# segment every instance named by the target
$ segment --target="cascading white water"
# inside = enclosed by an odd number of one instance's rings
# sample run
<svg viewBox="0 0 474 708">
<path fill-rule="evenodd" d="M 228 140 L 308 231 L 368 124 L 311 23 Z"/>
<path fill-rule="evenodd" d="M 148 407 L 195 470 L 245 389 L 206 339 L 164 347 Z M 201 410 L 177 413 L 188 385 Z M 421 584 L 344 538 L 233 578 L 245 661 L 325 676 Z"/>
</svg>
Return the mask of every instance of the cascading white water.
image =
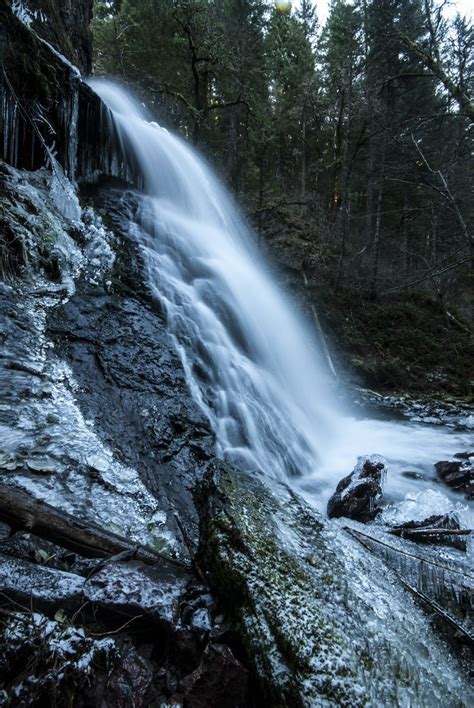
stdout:
<svg viewBox="0 0 474 708">
<path fill-rule="evenodd" d="M 204 162 L 185 142 L 157 125 L 146 121 L 140 108 L 123 90 L 108 82 L 94 80 L 92 85 L 112 111 L 116 129 L 124 144 L 133 151 L 143 173 L 146 196 L 142 201 L 139 219 L 147 235 L 142 241 L 151 286 L 165 307 L 170 331 L 174 337 L 193 393 L 209 417 L 217 436 L 219 455 L 248 470 L 260 470 L 273 477 L 282 479 L 292 474 L 307 474 L 314 470 L 321 449 L 333 437 L 337 415 L 325 381 L 325 367 L 318 354 L 318 350 L 265 269 L 249 235 L 247 227 L 227 194 Z"/>
<path fill-rule="evenodd" d="M 111 110 L 115 127 L 125 151 L 132 152 L 144 176 L 144 191 L 138 216 L 140 239 L 151 288 L 166 310 L 169 328 L 181 357 L 191 391 L 208 416 L 216 434 L 219 455 L 248 471 L 257 471 L 279 480 L 300 474 L 323 502 L 341 477 L 350 472 L 359 454 L 380 453 L 392 463 L 389 478 L 393 498 L 401 498 L 417 484 L 397 475 L 402 469 L 425 469 L 439 458 L 468 446 L 467 438 L 433 429 L 372 420 L 358 421 L 342 413 L 332 398 L 327 380 L 328 372 L 318 346 L 274 282 L 256 250 L 252 235 L 230 198 L 203 160 L 181 139 L 146 119 L 142 108 L 121 88 L 105 80 L 94 80 L 90 83 Z"/>
</svg>

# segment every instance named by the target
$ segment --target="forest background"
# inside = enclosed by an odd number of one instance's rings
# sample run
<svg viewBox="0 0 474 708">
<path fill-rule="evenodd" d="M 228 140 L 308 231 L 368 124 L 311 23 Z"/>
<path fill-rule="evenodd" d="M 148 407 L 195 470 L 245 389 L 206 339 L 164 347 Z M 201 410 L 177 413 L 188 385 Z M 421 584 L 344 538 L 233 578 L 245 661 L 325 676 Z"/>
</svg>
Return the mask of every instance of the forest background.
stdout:
<svg viewBox="0 0 474 708">
<path fill-rule="evenodd" d="M 285 282 L 307 312 L 318 313 L 347 372 L 370 386 L 441 395 L 469 396 L 472 391 L 474 264 L 473 212 L 474 32 L 473 20 L 438 0 L 334 0 L 322 27 L 313 2 L 302 0 L 297 4 L 259 0 L 96 0 L 93 24 L 96 74 L 111 75 L 137 91 L 161 125 L 179 132 L 201 150 L 236 197 L 256 229 L 261 248 L 271 256 Z"/>
</svg>

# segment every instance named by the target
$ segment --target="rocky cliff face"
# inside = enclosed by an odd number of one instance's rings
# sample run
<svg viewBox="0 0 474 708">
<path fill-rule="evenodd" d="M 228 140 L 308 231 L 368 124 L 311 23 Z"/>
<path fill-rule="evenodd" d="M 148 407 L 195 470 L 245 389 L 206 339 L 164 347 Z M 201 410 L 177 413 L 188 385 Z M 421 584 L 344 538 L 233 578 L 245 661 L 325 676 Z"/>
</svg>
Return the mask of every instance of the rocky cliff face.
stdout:
<svg viewBox="0 0 474 708">
<path fill-rule="evenodd" d="M 192 495 L 213 458 L 214 442 L 208 423 L 188 393 L 181 366 L 167 333 L 165 320 L 144 289 L 139 253 L 121 231 L 122 213 L 133 194 L 94 188 L 80 205 L 73 191 L 56 198 L 55 175 L 44 169 L 34 172 L 19 171 L 0 162 L 2 236 L 7 229 L 18 250 L 0 285 L 0 473 L 0 589 L 9 609 L 0 622 L 0 702 L 122 706 L 172 703 L 178 705 L 237 706 L 246 704 L 246 672 L 229 645 L 230 631 L 202 573 L 193 562 L 199 545 L 199 514 Z M 96 545 L 80 541 L 76 531 L 93 524 L 116 539 L 118 554 L 103 553 Z M 114 231 L 105 224 L 91 203 L 109 210 L 114 199 Z M 52 510 L 62 518 L 62 532 L 51 519 L 39 523 L 35 510 L 47 515 Z M 72 219 L 57 208 L 66 198 L 76 205 Z M 33 658 L 27 677 L 22 670 L 25 651 Z M 28 619 L 15 611 L 21 606 L 34 611 Z M 142 562 L 142 546 L 154 567 Z M 27 499 L 39 501 L 23 513 Z M 33 636 L 41 636 L 40 649 L 34 645 Z"/>
<path fill-rule="evenodd" d="M 90 23 L 92 18 L 93 0 L 11 0 L 10 5 L 15 15 L 27 26 L 31 27 L 39 37 L 51 44 L 56 50 L 66 57 L 69 62 L 78 67 L 85 76 L 90 74 L 92 66 L 92 39 L 90 29 Z"/>
<path fill-rule="evenodd" d="M 11 610 L 0 624 L 0 701 L 115 705 L 148 704 L 244 705 L 247 675 L 223 636 L 229 632 L 201 573 L 192 564 L 199 542 L 199 520 L 192 493 L 213 454 L 214 441 L 207 423 L 186 389 L 182 368 L 168 337 L 163 316 L 145 291 L 138 252 L 120 226 L 132 192 L 125 190 L 120 196 L 94 187 L 78 199 L 77 181 L 95 180 L 99 172 L 120 173 L 104 106 L 79 76 L 90 68 L 89 2 L 10 2 L 0 1 L 0 157 L 0 305 L 1 455 L 4 523 L 0 523 L 0 586 L 9 599 Z M 130 549 L 105 570 L 96 552 L 56 535 L 51 543 L 52 522 L 27 535 L 19 506 L 10 518 L 12 493 L 16 501 L 38 499 L 67 516 L 66 527 L 74 529 L 92 521 L 108 533 L 146 545 L 159 564 L 150 573 Z M 15 613 L 15 603 L 28 605 L 34 613 L 28 620 Z M 116 639 L 95 639 L 92 634 L 113 632 L 126 622 Z M 25 676 L 21 667 L 26 650 L 32 657 L 31 671 Z M 93 205 L 110 213 L 105 225 Z M 32 646 L 31 637 L 42 636 L 41 651 Z"/>
<path fill-rule="evenodd" d="M 73 182 L 82 179 L 92 179 L 98 172 L 113 173 L 112 164 L 120 174 L 120 166 L 115 159 L 114 138 L 107 124 L 107 112 L 99 99 L 81 79 L 81 70 L 87 75 L 91 62 L 91 47 L 88 26 L 91 9 L 90 1 L 65 3 L 46 0 L 30 6 L 25 3 L 0 0 L 0 62 L 2 70 L 0 77 L 0 157 L 14 167 L 34 170 L 46 165 L 52 170 L 59 166 Z M 70 4 L 71 12 L 66 11 Z"/>
<path fill-rule="evenodd" d="M 73 64 L 78 67 L 84 76 L 90 75 L 92 67 L 92 38 L 90 28 L 90 23 L 92 18 L 93 0 L 24 0 L 21 4 L 24 8 L 24 12 L 32 17 L 32 27 L 38 35 L 50 43 Z"/>
</svg>

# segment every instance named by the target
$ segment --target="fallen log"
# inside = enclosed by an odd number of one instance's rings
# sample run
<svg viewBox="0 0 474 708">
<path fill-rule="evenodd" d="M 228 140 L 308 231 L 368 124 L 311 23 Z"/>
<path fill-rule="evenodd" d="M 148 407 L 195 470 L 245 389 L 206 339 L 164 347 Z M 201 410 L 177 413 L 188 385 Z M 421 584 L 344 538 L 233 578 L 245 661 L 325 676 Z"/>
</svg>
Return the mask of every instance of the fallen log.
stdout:
<svg viewBox="0 0 474 708">
<path fill-rule="evenodd" d="M 418 529 L 408 529 L 395 528 L 388 531 L 393 535 L 410 538 L 411 537 L 423 537 L 424 535 L 443 536 L 456 535 L 467 536 L 472 533 L 472 529 L 438 529 L 434 528 Z"/>
<path fill-rule="evenodd" d="M 428 544 L 437 544 L 448 545 L 465 552 L 467 551 L 467 546 L 466 537 L 471 535 L 471 529 L 462 529 L 458 518 L 456 514 L 444 514 L 442 515 L 435 515 L 423 520 L 406 522 L 389 530 L 389 533 L 416 542 Z"/>
<path fill-rule="evenodd" d="M 163 561 L 179 567 L 187 567 L 185 563 L 173 558 L 168 557 L 150 548 L 107 530 L 91 521 L 78 518 L 31 496 L 23 490 L 0 483 L 0 520 L 6 523 L 14 529 L 27 531 L 88 558 L 105 558 L 122 553 L 129 553 L 131 557 L 150 565 Z"/>
</svg>

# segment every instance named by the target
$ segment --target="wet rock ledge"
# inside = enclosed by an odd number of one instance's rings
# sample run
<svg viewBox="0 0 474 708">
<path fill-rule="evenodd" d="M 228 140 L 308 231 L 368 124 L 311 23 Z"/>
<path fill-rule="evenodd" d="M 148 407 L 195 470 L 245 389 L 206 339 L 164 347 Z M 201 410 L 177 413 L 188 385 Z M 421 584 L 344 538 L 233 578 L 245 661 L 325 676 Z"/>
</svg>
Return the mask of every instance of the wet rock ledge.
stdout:
<svg viewBox="0 0 474 708">
<path fill-rule="evenodd" d="M 216 619 L 216 605 L 205 582 L 200 581 L 190 567 L 156 552 L 109 533 L 89 522 L 82 521 L 32 499 L 24 492 L 0 486 L 0 518 L 7 518 L 13 525 L 0 524 L 0 586 L 2 594 L 0 666 L 3 688 L 0 692 L 0 702 L 9 705 L 55 704 L 140 706 L 153 704 L 191 705 L 246 705 L 247 673 L 225 641 L 226 627 Z M 29 654 L 28 670 L 23 667 L 25 653 Z M 113 545 L 124 551 L 111 555 Z M 56 537 L 59 544 L 44 539 Z M 35 533 L 24 533 L 30 526 Z"/>
<path fill-rule="evenodd" d="M 71 185 L 61 196 L 70 202 L 75 218 L 66 217 L 58 211 L 54 175 L 47 171 L 22 172 L 0 163 L 1 205 L 4 222 L 18 247 L 0 284 L 0 467 L 3 510 L 0 514 L 0 704 L 138 705 L 246 706 L 247 672 L 238 658 L 238 643 L 194 558 L 199 544 L 199 516 L 192 493 L 213 457 L 214 441 L 207 422 L 189 395 L 179 361 L 171 346 L 162 314 L 145 293 L 140 274 L 140 261 L 133 243 L 122 244 L 123 234 L 106 229 L 100 215 L 84 202 L 81 207 Z M 84 536 L 84 528 L 92 529 L 93 544 Z M 97 546 L 97 535 L 114 543 Z"/>
<path fill-rule="evenodd" d="M 95 560 L 86 550 L 69 547 L 63 539 L 46 537 L 33 527 L 1 526 L 0 548 L 1 634 L 0 672 L 4 702 L 17 705 L 67 701 L 75 705 L 131 705 L 168 705 L 199 706 L 280 705 L 285 706 L 395 704 L 408 695 L 420 698 L 419 705 L 462 705 L 470 691 L 459 665 L 435 635 L 426 618 L 377 558 L 369 558 L 357 543 L 326 527 L 321 518 L 286 486 L 266 487 L 259 479 L 243 475 L 213 457 L 214 442 L 206 420 L 190 396 L 160 308 L 143 286 L 140 253 L 125 228 L 134 190 L 101 187 L 90 190 L 75 206 L 76 218 L 65 217 L 57 210 L 51 172 L 22 173 L 3 165 L 2 205 L 11 229 L 19 236 L 27 257 L 17 263 L 15 274 L 1 285 L 0 458 L 2 484 L 29 494 L 82 523 L 90 522 L 126 540 L 129 546 Z M 139 559 L 139 546 L 160 557 L 152 566 Z M 450 674 L 448 688 L 438 670 L 442 664 Z M 33 657 L 25 673 L 24 656 Z"/>
</svg>

